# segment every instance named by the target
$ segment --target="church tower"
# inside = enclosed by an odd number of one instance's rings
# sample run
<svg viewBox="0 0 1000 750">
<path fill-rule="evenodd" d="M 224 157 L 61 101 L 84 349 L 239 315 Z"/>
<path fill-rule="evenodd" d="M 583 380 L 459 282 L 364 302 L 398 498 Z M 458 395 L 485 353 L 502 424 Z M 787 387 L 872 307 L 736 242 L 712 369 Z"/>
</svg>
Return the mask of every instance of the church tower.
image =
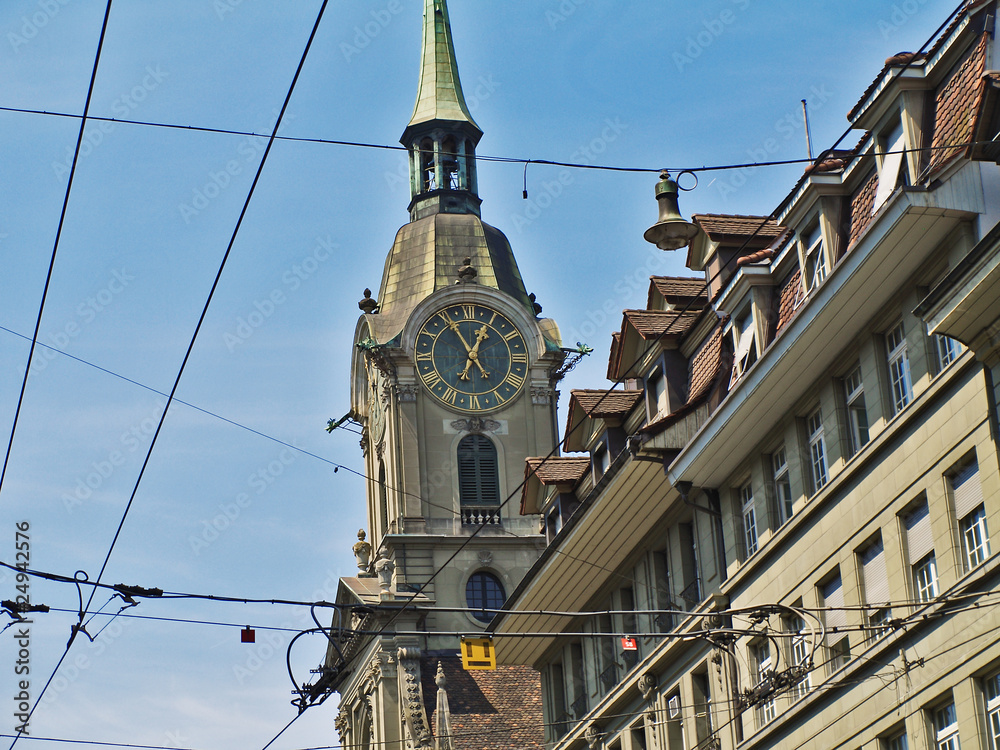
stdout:
<svg viewBox="0 0 1000 750">
<path fill-rule="evenodd" d="M 352 415 L 362 424 L 367 483 L 368 530 L 359 533 L 356 576 L 341 579 L 338 600 L 345 614 L 338 618 L 326 665 L 342 700 L 337 724 L 344 747 L 434 747 L 422 682 L 432 694 L 439 662 L 453 666 L 459 647 L 459 635 L 480 631 L 540 554 L 544 544 L 537 516 L 521 516 L 517 495 L 527 457 L 547 454 L 557 443 L 555 382 L 564 359 L 558 329 L 528 294 L 504 233 L 480 220 L 475 151 L 482 135 L 462 94 L 445 0 L 425 0 L 420 74 L 415 108 L 400 140 L 408 152 L 410 171 L 409 222 L 399 230 L 387 257 L 376 298 L 366 289 L 355 337 L 351 390 Z"/>
</svg>

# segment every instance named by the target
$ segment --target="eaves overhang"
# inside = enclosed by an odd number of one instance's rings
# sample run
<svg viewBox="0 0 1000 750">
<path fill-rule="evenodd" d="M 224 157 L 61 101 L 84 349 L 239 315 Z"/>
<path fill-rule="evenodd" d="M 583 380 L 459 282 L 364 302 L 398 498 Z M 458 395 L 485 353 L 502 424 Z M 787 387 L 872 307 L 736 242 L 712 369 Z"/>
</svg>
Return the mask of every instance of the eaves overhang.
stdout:
<svg viewBox="0 0 1000 750">
<path fill-rule="evenodd" d="M 841 353 L 861 333 L 894 292 L 899 289 L 961 221 L 975 217 L 973 212 L 936 206 L 934 193 L 902 189 L 883 207 L 858 245 L 833 269 L 827 279 L 733 389 L 723 403 L 667 469 L 672 484 L 685 480 L 699 487 L 718 487 L 724 483 L 745 457 L 749 446 L 758 444 L 833 365 Z"/>
<path fill-rule="evenodd" d="M 983 335 L 997 337 L 997 333 L 993 332 L 994 324 L 1000 317 L 1000 297 L 996 294 L 1000 285 L 1000 224 L 998 224 L 970 251 L 928 295 L 913 312 L 923 318 L 932 333 L 949 336 L 976 350 Z"/>
<path fill-rule="evenodd" d="M 765 266 L 757 265 L 740 266 L 740 268 L 715 301 L 716 310 L 721 310 L 731 314 L 735 313 L 735 308 L 746 296 L 754 286 L 772 286 L 773 282 L 770 265 Z"/>
<path fill-rule="evenodd" d="M 641 460 L 627 454 L 611 482 L 596 491 L 573 516 L 529 571 L 505 604 L 507 610 L 520 610 L 524 614 L 508 614 L 496 618 L 489 628 L 495 634 L 498 663 L 537 665 L 555 641 L 555 637 L 504 637 L 505 634 L 532 633 L 552 633 L 568 630 L 572 619 L 552 612 L 581 611 L 634 552 L 636 545 L 666 513 L 670 504 L 679 497 L 663 476 L 663 463 Z"/>
</svg>

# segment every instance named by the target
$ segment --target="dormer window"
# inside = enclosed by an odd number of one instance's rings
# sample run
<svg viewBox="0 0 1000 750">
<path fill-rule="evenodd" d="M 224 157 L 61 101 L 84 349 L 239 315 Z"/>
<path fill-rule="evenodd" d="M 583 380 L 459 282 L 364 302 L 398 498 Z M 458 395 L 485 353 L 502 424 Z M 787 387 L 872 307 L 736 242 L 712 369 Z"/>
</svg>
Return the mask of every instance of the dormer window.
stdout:
<svg viewBox="0 0 1000 750">
<path fill-rule="evenodd" d="M 752 308 L 748 306 L 744 313 L 736 319 L 733 329 L 735 355 L 730 387 L 740 379 L 744 373 L 758 358 L 758 346 L 756 341 L 755 328 L 753 319 Z"/>
<path fill-rule="evenodd" d="M 661 364 L 658 362 L 648 375 L 645 384 L 647 403 L 647 412 L 649 421 L 655 419 L 657 415 L 666 414 L 668 410 L 667 395 L 667 385 Z"/>
<path fill-rule="evenodd" d="M 593 463 L 594 477 L 595 483 L 609 470 L 611 461 L 607 443 L 605 440 L 595 448 L 592 459 Z"/>
<path fill-rule="evenodd" d="M 827 276 L 828 270 L 821 227 L 818 221 L 804 236 L 805 277 L 807 281 L 807 294 L 813 292 Z"/>
<path fill-rule="evenodd" d="M 896 188 L 900 181 L 900 175 L 903 173 L 905 183 L 905 173 L 902 169 L 905 147 L 905 137 L 901 120 L 897 120 L 894 125 L 878 138 L 878 152 L 877 157 L 879 169 L 879 181 L 872 208 L 872 214 L 875 214 L 888 199 Z"/>
</svg>

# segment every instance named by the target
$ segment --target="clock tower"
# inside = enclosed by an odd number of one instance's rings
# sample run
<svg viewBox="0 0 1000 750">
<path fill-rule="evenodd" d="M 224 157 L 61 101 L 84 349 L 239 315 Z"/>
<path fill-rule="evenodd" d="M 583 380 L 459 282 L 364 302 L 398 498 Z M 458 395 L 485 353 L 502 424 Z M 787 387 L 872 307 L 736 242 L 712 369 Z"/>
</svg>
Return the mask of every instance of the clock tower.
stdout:
<svg viewBox="0 0 1000 750">
<path fill-rule="evenodd" d="M 342 701 L 338 724 L 345 747 L 432 747 L 430 716 L 424 702 L 422 683 L 431 691 L 438 663 L 453 663 L 459 652 L 459 635 L 481 631 L 540 554 L 544 544 L 538 517 L 520 515 L 519 490 L 527 457 L 548 454 L 557 443 L 555 386 L 564 357 L 556 323 L 540 317 L 541 308 L 526 291 L 507 237 L 481 220 L 475 152 L 482 134 L 466 105 L 459 79 L 445 0 L 425 0 L 420 74 L 415 109 L 401 139 L 410 159 L 410 221 L 399 230 L 385 262 L 377 297 L 366 289 L 354 340 L 351 392 L 352 416 L 362 425 L 367 484 L 368 529 L 358 533 L 356 576 L 341 579 L 338 602 L 342 607 L 326 663 Z"/>
</svg>

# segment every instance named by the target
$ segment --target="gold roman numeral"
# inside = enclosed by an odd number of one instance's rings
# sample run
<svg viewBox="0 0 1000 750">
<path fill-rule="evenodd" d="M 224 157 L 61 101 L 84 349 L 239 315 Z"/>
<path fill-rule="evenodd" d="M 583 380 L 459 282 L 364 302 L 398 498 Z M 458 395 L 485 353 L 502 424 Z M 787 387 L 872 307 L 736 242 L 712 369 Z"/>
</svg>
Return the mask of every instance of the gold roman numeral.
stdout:
<svg viewBox="0 0 1000 750">
<path fill-rule="evenodd" d="M 439 397 L 444 401 L 453 405 L 455 404 L 458 393 L 454 388 L 447 387 L 443 394 Z"/>
<path fill-rule="evenodd" d="M 475 319 L 475 305 L 463 305 L 462 308 L 463 314 L 465 319 Z"/>
<path fill-rule="evenodd" d="M 527 353 L 513 353 L 511 359 L 512 363 L 517 364 L 526 364 L 528 360 L 527 359 Z"/>
<path fill-rule="evenodd" d="M 519 336 L 518 332 L 514 329 L 512 332 L 503 336 L 504 340 L 510 341 L 515 338 Z"/>
</svg>

